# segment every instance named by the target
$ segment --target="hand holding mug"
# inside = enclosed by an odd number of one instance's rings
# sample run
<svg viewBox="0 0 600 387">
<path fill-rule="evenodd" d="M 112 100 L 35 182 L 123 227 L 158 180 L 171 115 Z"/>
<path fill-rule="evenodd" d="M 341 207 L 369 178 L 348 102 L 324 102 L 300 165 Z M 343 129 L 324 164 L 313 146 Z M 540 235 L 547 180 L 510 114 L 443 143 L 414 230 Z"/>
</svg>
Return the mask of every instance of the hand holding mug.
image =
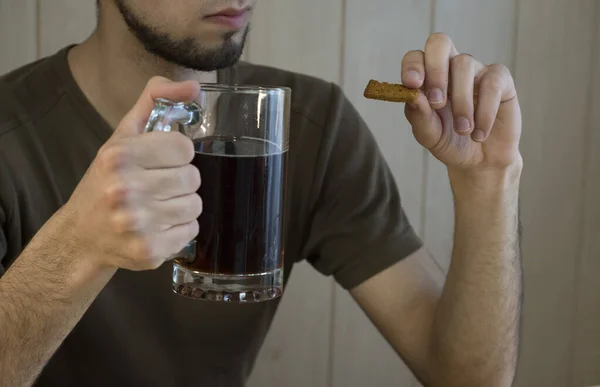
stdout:
<svg viewBox="0 0 600 387">
<path fill-rule="evenodd" d="M 123 119 L 109 140 L 103 145 L 83 178 L 62 210 L 62 215 L 68 217 L 75 231 L 72 240 L 86 255 L 85 259 L 92 259 L 94 264 L 105 267 L 139 270 L 155 269 L 180 250 L 199 233 L 198 219 L 202 211 L 202 202 L 197 192 L 200 185 L 199 170 L 190 163 L 194 156 L 193 141 L 178 131 L 142 133 L 157 98 L 187 101 L 191 100 L 199 94 L 199 84 L 194 82 L 176 83 L 157 77 L 151 79 L 135 105 Z"/>
</svg>

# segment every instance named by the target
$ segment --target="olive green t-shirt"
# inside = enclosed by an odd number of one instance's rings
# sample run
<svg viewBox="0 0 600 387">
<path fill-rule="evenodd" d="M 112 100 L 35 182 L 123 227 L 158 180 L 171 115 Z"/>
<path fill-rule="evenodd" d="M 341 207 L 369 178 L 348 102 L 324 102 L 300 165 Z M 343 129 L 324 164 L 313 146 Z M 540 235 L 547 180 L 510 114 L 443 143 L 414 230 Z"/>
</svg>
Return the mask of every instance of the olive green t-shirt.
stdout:
<svg viewBox="0 0 600 387">
<path fill-rule="evenodd" d="M 332 275 L 341 286 L 349 290 L 417 250 L 421 244 L 405 215 L 393 177 L 368 127 L 337 85 L 301 74 L 241 62 L 218 73 L 219 83 L 286 86 L 292 88 L 291 127 L 286 212 L 285 280 L 286 284 L 294 264 L 305 259 L 324 275 Z M 99 295 L 45 367 L 35 386 L 48 387 L 142 386 L 147 387 L 244 386 L 280 300 L 244 305 L 191 300 L 174 294 L 171 289 L 171 262 L 154 271 L 138 272 L 119 270 Z M 67 60 L 68 46 L 56 54 L 22 67 L 0 78 L 0 276 L 7 270 L 40 227 L 66 202 L 101 147 L 113 131 L 88 101 L 72 77 Z M 295 335 L 294 327 L 289 327 L 288 335 Z"/>
</svg>

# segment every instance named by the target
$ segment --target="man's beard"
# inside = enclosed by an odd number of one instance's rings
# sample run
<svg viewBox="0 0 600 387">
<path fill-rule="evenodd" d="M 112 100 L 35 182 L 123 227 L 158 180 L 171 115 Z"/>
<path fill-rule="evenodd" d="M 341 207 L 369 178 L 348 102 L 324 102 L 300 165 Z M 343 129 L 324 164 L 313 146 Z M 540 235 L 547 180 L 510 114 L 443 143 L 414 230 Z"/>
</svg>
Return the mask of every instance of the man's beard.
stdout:
<svg viewBox="0 0 600 387">
<path fill-rule="evenodd" d="M 130 30 L 137 38 L 148 52 L 176 65 L 199 71 L 212 71 L 231 66 L 237 62 L 241 56 L 249 29 L 247 26 L 239 43 L 234 42 L 233 38 L 234 32 L 230 32 L 223 35 L 224 42 L 220 47 L 213 49 L 204 48 L 197 40 L 192 38 L 174 39 L 167 34 L 156 30 L 142 21 L 126 4 L 126 0 L 116 0 L 117 6 Z"/>
</svg>

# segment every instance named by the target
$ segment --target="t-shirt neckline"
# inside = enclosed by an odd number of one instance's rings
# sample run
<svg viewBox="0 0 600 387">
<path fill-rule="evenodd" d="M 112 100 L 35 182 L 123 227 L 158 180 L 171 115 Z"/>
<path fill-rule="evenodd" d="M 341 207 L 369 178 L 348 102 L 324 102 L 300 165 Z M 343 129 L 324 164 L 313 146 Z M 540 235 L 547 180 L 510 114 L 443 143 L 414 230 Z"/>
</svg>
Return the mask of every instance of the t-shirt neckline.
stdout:
<svg viewBox="0 0 600 387">
<path fill-rule="evenodd" d="M 55 56 L 54 67 L 63 88 L 62 92 L 66 94 L 73 102 L 76 106 L 76 108 L 82 115 L 96 134 L 102 141 L 106 141 L 113 133 L 113 129 L 109 124 L 88 99 L 76 81 L 73 75 L 68 62 L 68 53 L 70 49 L 76 46 L 76 43 L 65 47 L 58 52 Z M 217 70 L 217 83 L 226 84 L 233 83 L 235 76 L 236 65 Z"/>
</svg>

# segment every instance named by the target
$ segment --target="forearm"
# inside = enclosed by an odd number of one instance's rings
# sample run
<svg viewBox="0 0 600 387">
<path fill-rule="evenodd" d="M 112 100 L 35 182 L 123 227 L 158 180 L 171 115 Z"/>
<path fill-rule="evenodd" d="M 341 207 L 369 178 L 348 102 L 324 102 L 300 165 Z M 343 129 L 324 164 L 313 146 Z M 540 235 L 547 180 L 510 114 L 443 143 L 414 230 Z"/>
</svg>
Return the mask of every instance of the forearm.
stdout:
<svg viewBox="0 0 600 387">
<path fill-rule="evenodd" d="M 84 260 L 80 251 L 76 251 L 65 243 L 68 233 L 67 226 L 55 221 L 32 239 L 20 256 L 0 280 L 0 376 L 0 387 L 22 387 L 32 385 L 46 363 L 79 320 L 96 296 L 115 272 L 111 270 L 100 271 Z"/>
<path fill-rule="evenodd" d="M 482 179 L 450 173 L 455 203 L 455 226 L 453 255 L 445 287 L 438 305 L 435 317 L 432 349 L 439 368 L 454 376 L 445 380 L 457 380 L 461 386 L 511 386 L 517 357 L 522 295 L 518 203 L 519 182 L 521 163 L 493 176 L 487 175 Z"/>
</svg>

